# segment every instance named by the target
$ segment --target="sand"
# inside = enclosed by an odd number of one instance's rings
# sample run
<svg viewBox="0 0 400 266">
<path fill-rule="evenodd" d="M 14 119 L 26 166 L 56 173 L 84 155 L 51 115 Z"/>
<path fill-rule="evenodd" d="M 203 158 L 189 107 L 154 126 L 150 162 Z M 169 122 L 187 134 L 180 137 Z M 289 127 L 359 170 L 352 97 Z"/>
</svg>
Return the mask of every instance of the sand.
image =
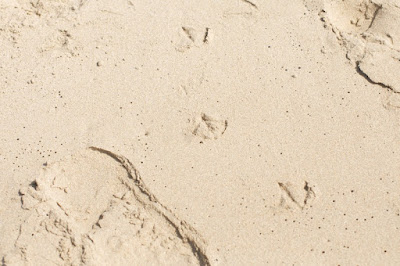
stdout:
<svg viewBox="0 0 400 266">
<path fill-rule="evenodd" d="M 400 3 L 396 0 L 298 0 L 286 2 L 275 0 L 194 1 L 80 0 L 1 0 L 0 5 L 0 174 L 0 260 L 2 265 L 333 265 L 400 265 Z"/>
</svg>

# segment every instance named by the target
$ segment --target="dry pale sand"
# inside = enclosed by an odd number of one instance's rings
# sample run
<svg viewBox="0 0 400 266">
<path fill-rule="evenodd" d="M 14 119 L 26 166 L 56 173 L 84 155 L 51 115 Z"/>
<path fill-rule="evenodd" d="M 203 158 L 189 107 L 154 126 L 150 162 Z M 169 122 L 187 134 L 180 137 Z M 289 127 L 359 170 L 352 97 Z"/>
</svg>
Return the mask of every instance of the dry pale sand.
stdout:
<svg viewBox="0 0 400 266">
<path fill-rule="evenodd" d="M 400 265 L 400 3 L 396 0 L 205 0 L 142 1 L 131 0 L 0 0 L 0 255 L 1 265 L 290 265 Z"/>
</svg>

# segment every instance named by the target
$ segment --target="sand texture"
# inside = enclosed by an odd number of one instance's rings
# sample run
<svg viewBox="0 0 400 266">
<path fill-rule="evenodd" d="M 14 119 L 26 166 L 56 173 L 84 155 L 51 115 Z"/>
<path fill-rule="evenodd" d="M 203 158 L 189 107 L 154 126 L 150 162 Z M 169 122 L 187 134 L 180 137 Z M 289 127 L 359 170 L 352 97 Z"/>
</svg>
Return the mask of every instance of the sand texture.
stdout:
<svg viewBox="0 0 400 266">
<path fill-rule="evenodd" d="M 114 0 L 0 0 L 0 265 L 386 265 L 400 265 L 400 78 L 400 2 L 396 0 L 296 0 L 284 2 L 278 0 L 164 1 Z"/>
<path fill-rule="evenodd" d="M 78 265 L 81 263 L 91 265 L 109 265 L 113 264 L 128 265 L 133 262 L 143 265 L 158 265 L 162 264 L 175 265 L 210 265 L 209 259 L 204 252 L 205 244 L 197 232 L 157 201 L 144 184 L 137 171 L 126 158 L 114 154 L 108 151 L 92 147 L 90 149 L 44 168 L 40 176 L 28 187 L 20 190 L 22 208 L 31 212 L 20 228 L 20 233 L 15 244 L 17 257 L 5 258 L 5 263 L 21 263 L 45 265 L 49 263 Z"/>
</svg>

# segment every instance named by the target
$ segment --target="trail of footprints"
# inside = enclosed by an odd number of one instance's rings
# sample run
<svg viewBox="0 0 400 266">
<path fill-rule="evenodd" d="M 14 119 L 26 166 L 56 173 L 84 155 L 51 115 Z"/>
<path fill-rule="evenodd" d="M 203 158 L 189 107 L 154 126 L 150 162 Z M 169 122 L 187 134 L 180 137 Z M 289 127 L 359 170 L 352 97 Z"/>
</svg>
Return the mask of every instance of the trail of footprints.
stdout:
<svg viewBox="0 0 400 266">
<path fill-rule="evenodd" d="M 43 168 L 40 176 L 28 187 L 21 189 L 20 193 L 23 208 L 30 212 L 30 216 L 20 225 L 20 233 L 15 243 L 15 251 L 3 257 L 3 264 L 10 265 L 32 264 L 39 265 L 57 264 L 80 265 L 211 265 L 211 259 L 206 250 L 206 243 L 193 227 L 181 220 L 165 206 L 160 203 L 144 184 L 137 170 L 126 158 L 102 149 L 92 147 L 68 157 L 61 161 Z"/>
<path fill-rule="evenodd" d="M 20 190 L 22 208 L 29 212 L 29 216 L 20 226 L 19 236 L 15 242 L 15 250 L 2 258 L 3 265 L 45 265 L 50 264 L 65 265 L 212 265 L 219 259 L 211 255 L 204 240 L 194 228 L 179 218 L 170 210 L 158 201 L 142 181 L 139 173 L 127 158 L 100 148 L 91 147 L 55 163 L 43 167 L 40 176 L 28 186 Z M 277 183 L 281 193 L 279 208 L 290 210 L 296 209 L 301 210 L 308 208 L 316 196 L 313 186 L 305 180 L 303 183 L 281 182 Z M 227 127 L 227 121 L 218 119 L 202 114 L 197 117 L 193 133 L 203 138 L 215 139 L 221 136 Z"/>
<path fill-rule="evenodd" d="M 182 53 L 187 51 L 194 47 L 201 47 L 208 44 L 212 42 L 213 36 L 213 30 L 209 27 L 202 26 L 196 25 L 183 25 L 179 30 L 179 36 L 176 42 L 175 46 L 175 50 Z M 239 15 L 248 16 L 252 17 L 254 11 L 258 11 L 258 4 L 253 0 L 239 0 L 245 7 L 239 8 L 234 4 L 235 8 L 229 11 L 225 11 L 223 15 L 224 18 L 233 16 L 235 17 Z"/>
</svg>

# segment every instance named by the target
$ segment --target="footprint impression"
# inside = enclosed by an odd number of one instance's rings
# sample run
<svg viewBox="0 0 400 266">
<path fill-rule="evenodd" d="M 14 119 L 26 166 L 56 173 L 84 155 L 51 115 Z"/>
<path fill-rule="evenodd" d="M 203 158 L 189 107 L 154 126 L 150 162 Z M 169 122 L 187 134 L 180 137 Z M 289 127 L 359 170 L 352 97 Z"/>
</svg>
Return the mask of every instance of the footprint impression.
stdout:
<svg viewBox="0 0 400 266">
<path fill-rule="evenodd" d="M 219 138 L 224 134 L 226 130 L 228 125 L 228 121 L 224 119 L 220 119 L 209 115 L 204 114 L 206 113 L 202 113 L 198 115 L 197 115 L 192 121 L 193 126 L 191 131 L 192 135 L 197 136 L 203 139 L 212 139 L 214 140 Z"/>
<path fill-rule="evenodd" d="M 212 33 L 211 29 L 207 27 L 203 28 L 197 28 L 189 26 L 182 26 L 180 31 L 179 32 L 179 39 L 176 44 L 175 49 L 180 52 L 184 52 L 192 48 L 193 47 L 201 47 L 201 46 L 209 43 L 212 38 Z"/>
<path fill-rule="evenodd" d="M 206 252 L 206 244 L 197 231 L 184 221 L 178 219 L 176 215 L 158 201 L 145 185 L 135 167 L 124 157 L 99 148 L 92 147 L 43 168 L 40 176 L 28 187 L 20 189 L 22 208 L 30 212 L 30 216 L 20 225 L 20 233 L 15 244 L 16 250 L 2 259 L 5 264 L 47 265 L 51 262 L 55 264 L 88 265 L 211 265 L 210 259 Z"/>
<path fill-rule="evenodd" d="M 314 199 L 315 199 L 316 195 L 312 186 L 310 186 L 308 182 L 305 180 L 303 184 L 294 184 L 290 182 L 284 183 L 278 182 L 278 185 L 281 191 L 281 196 L 279 204 L 279 207 L 285 209 L 296 209 L 303 210 L 308 207 Z"/>
</svg>

